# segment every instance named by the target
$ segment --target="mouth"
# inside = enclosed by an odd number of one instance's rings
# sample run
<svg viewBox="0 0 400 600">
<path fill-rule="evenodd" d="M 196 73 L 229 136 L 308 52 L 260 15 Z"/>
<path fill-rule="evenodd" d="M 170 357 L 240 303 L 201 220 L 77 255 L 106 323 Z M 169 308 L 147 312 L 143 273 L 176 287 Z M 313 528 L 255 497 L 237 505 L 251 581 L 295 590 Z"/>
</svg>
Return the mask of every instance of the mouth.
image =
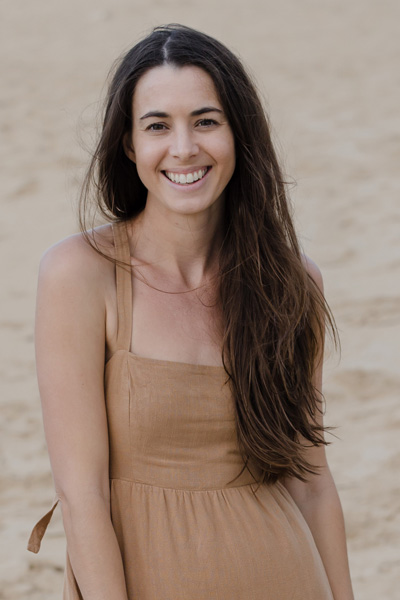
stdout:
<svg viewBox="0 0 400 600">
<path fill-rule="evenodd" d="M 172 182 L 184 186 L 189 186 L 203 179 L 211 169 L 211 167 L 205 167 L 185 173 L 180 173 L 168 171 L 162 171 L 163 175 Z"/>
</svg>

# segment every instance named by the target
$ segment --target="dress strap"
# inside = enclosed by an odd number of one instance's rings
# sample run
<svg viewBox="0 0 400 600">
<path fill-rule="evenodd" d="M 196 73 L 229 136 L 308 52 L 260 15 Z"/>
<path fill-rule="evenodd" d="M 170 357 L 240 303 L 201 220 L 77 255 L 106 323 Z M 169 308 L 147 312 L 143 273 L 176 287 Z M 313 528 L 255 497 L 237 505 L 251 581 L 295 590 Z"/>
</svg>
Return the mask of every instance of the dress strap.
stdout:
<svg viewBox="0 0 400 600">
<path fill-rule="evenodd" d="M 112 225 L 115 249 L 115 258 L 119 261 L 126 264 L 116 264 L 116 282 L 117 304 L 117 349 L 130 350 L 132 330 L 132 282 L 131 269 L 128 265 L 130 264 L 130 252 L 126 222 L 119 222 Z"/>
<path fill-rule="evenodd" d="M 34 527 L 30 536 L 28 543 L 27 549 L 33 553 L 37 553 L 39 552 L 42 539 L 46 531 L 55 509 L 59 501 L 59 497 L 56 497 L 51 508 L 37 523 Z"/>
</svg>

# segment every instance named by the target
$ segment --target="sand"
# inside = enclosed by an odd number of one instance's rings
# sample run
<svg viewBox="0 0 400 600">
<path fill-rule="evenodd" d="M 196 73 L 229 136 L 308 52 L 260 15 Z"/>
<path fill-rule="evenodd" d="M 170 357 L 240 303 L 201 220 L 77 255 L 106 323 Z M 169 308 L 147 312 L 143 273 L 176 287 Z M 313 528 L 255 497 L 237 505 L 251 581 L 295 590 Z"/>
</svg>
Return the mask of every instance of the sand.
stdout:
<svg viewBox="0 0 400 600">
<path fill-rule="evenodd" d="M 291 190 L 303 248 L 322 268 L 328 300 L 336 316 L 342 339 L 342 357 L 330 356 L 325 369 L 326 423 L 337 426 L 328 454 L 345 512 L 352 577 L 357 598 L 369 600 L 398 598 L 400 563 L 400 409 L 399 405 L 400 311 L 400 187 L 398 171 L 400 160 L 400 89 L 398 77 L 400 4 L 395 0 L 265 0 L 192 2 L 180 0 L 93 0 L 64 2 L 5 0 L 1 1 L 2 43 L 1 129 L 2 205 L 0 238 L 1 292 L 1 504 L 0 599 L 54 600 L 61 597 L 65 543 L 59 510 L 55 515 L 38 556 L 24 549 L 32 526 L 51 504 L 53 488 L 43 431 L 35 371 L 33 337 L 35 293 L 39 259 L 47 247 L 77 230 L 76 199 L 87 155 L 83 147 L 93 142 L 96 111 L 106 75 L 114 59 L 153 25 L 174 21 L 197 27 L 222 40 L 241 55 L 254 74 L 267 101 L 286 171 L 298 184 Z"/>
</svg>

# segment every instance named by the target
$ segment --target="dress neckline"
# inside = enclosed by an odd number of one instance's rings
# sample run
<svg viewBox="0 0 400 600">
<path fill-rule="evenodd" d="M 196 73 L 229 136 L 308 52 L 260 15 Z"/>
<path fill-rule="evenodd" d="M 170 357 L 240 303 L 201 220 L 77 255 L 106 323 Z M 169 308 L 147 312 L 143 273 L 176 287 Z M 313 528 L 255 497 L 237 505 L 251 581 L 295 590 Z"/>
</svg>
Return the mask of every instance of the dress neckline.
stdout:
<svg viewBox="0 0 400 600">
<path fill-rule="evenodd" d="M 145 362 L 167 366 L 176 366 L 179 368 L 192 368 L 196 370 L 206 370 L 208 369 L 217 371 L 219 370 L 225 372 L 224 366 L 220 365 L 210 365 L 198 363 L 192 363 L 180 361 L 174 361 L 166 359 L 162 359 L 147 357 L 140 355 L 134 353 L 130 351 L 126 351 L 130 357 L 137 360 Z"/>
<path fill-rule="evenodd" d="M 210 365 L 198 363 L 192 363 L 180 361 L 174 361 L 166 359 L 158 359 L 139 355 L 125 349 L 117 349 L 108 359 L 105 364 L 108 365 L 116 355 L 125 354 L 134 361 L 152 364 L 156 366 L 162 366 L 171 368 L 175 367 L 182 370 L 191 370 L 199 372 L 203 371 L 207 372 L 207 371 L 224 374 L 228 377 L 227 373 L 222 365 Z"/>
</svg>

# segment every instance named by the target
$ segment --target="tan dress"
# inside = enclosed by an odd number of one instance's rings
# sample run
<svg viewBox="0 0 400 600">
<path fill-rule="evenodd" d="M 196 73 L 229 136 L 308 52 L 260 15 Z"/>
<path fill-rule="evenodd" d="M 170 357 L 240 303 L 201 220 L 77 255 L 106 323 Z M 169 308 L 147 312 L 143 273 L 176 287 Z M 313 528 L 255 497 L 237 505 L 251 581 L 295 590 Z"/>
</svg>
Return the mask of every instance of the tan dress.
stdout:
<svg viewBox="0 0 400 600">
<path fill-rule="evenodd" d="M 132 297 L 131 275 L 127 269 L 116 266 L 116 277 L 118 308 L 118 332 L 116 345 L 105 367 L 105 388 L 109 430 L 110 462 L 111 515 L 122 556 L 129 600 L 332 600 L 332 594 L 322 562 L 307 524 L 286 489 L 280 484 L 257 486 L 249 472 L 243 466 L 236 440 L 234 404 L 223 368 L 144 358 L 131 353 Z M 124 224 L 113 225 L 117 258 L 129 262 L 129 246 Z M 64 592 L 64 600 L 82 599 L 67 553 Z M 36 553 L 57 502 L 38 523 L 31 534 L 28 549 Z"/>
</svg>

